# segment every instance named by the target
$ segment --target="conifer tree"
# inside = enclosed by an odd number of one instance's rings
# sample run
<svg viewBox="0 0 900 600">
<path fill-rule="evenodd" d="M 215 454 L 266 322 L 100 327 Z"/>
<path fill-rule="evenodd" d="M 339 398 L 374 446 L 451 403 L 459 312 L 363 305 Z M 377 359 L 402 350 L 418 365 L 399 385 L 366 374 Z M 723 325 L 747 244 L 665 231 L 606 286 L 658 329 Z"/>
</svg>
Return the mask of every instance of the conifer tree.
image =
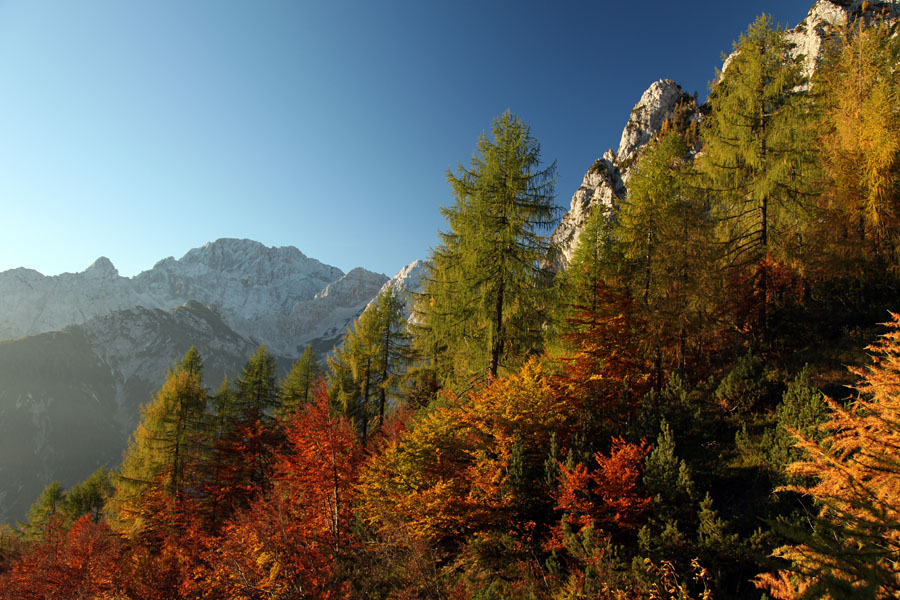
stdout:
<svg viewBox="0 0 900 600">
<path fill-rule="evenodd" d="M 101 521 L 105 513 L 105 506 L 107 499 L 113 492 L 112 478 L 110 472 L 104 467 L 100 467 L 85 480 L 77 484 L 66 492 L 65 501 L 65 511 L 68 518 L 73 521 L 84 515 L 88 515 L 90 520 L 96 523 Z"/>
<path fill-rule="evenodd" d="M 690 153 L 691 147 L 686 135 L 673 130 L 665 130 L 645 148 L 635 164 L 629 184 L 629 194 L 619 213 L 617 233 L 621 240 L 623 259 L 631 266 L 631 295 L 639 304 L 649 327 L 644 340 L 645 351 L 649 351 L 656 366 L 656 387 L 661 389 L 663 382 L 663 351 L 675 348 L 679 376 L 684 379 L 689 336 L 699 335 L 703 328 L 703 318 L 708 309 L 704 294 L 709 292 L 706 277 L 710 263 L 709 240 L 711 229 L 706 203 L 689 183 L 692 178 Z"/>
<path fill-rule="evenodd" d="M 277 406 L 279 398 L 276 382 L 275 371 L 276 366 L 274 357 L 269 353 L 265 345 L 261 345 L 243 368 L 241 374 L 235 381 L 235 396 L 238 412 L 243 414 L 245 418 L 256 418 L 264 416 Z"/>
<path fill-rule="evenodd" d="M 838 250 L 841 256 L 852 258 L 872 258 L 897 268 L 895 241 L 900 230 L 900 211 L 897 207 L 900 181 L 900 118 L 895 109 L 900 98 L 900 79 L 896 74 L 896 66 L 900 60 L 900 42 L 885 23 L 876 23 L 868 27 L 860 20 L 836 37 L 837 43 L 832 44 L 825 65 L 817 74 L 813 87 L 821 104 L 821 152 L 825 181 L 823 192 L 828 218 L 823 221 L 822 242 Z"/>
<path fill-rule="evenodd" d="M 33 539 L 40 539 L 50 521 L 63 507 L 65 496 L 65 490 L 59 481 L 53 481 L 45 487 L 29 509 L 26 517 L 26 521 L 21 528 L 27 537 Z"/>
<path fill-rule="evenodd" d="M 871 347 L 874 363 L 865 370 L 851 369 L 861 380 L 856 401 L 847 408 L 829 399 L 831 417 L 821 428 L 822 440 L 793 428 L 793 433 L 805 455 L 788 466 L 788 473 L 809 484 L 799 483 L 786 488 L 813 498 L 819 511 L 811 530 L 794 532 L 801 536 L 801 543 L 780 548 L 775 554 L 791 561 L 791 568 L 779 574 L 761 576 L 756 583 L 768 589 L 775 598 L 830 598 L 834 600 L 857 598 L 895 598 L 900 594 L 900 470 L 897 450 L 900 446 L 900 315 L 892 314 L 889 332 Z"/>
<path fill-rule="evenodd" d="M 332 399 L 359 429 L 364 444 L 368 438 L 372 419 L 377 418 L 378 428 L 383 424 L 391 393 L 397 389 L 398 379 L 405 371 L 410 362 L 409 338 L 403 313 L 403 301 L 395 290 L 389 286 L 380 294 L 346 333 L 341 345 L 328 360 L 329 368 L 329 392 Z"/>
<path fill-rule="evenodd" d="M 147 503 L 162 497 L 177 507 L 181 502 L 188 488 L 197 482 L 192 478 L 205 449 L 207 432 L 206 407 L 207 395 L 202 383 L 202 358 L 193 346 L 181 361 L 177 362 L 169 372 L 166 380 L 151 402 L 143 407 L 141 421 L 133 435 L 121 467 L 115 478 L 115 492 L 111 500 L 115 520 L 120 527 L 132 533 L 138 533 L 144 528 L 151 509 Z"/>
<path fill-rule="evenodd" d="M 302 406 L 309 402 L 312 397 L 314 386 L 320 375 L 321 369 L 318 356 L 308 345 L 303 354 L 293 364 L 291 369 L 280 385 L 280 402 L 279 415 L 284 418 Z"/>
<path fill-rule="evenodd" d="M 497 375 L 501 367 L 513 368 L 542 345 L 542 328 L 549 309 L 546 297 L 550 287 L 542 282 L 541 262 L 547 257 L 548 239 L 540 233 L 552 227 L 555 215 L 554 194 L 555 163 L 542 169 L 539 144 L 531 135 L 530 129 L 509 111 L 494 120 L 490 138 L 482 133 L 469 168 L 459 165 L 456 172 L 448 172 L 448 179 L 455 197 L 454 206 L 441 208 L 449 229 L 441 234 L 441 243 L 432 253 L 424 292 L 416 308 L 421 326 L 419 343 L 424 355 L 436 354 L 442 382 L 463 381 L 473 376 Z"/>
<path fill-rule="evenodd" d="M 232 509 L 248 500 L 258 491 L 267 487 L 272 458 L 281 440 L 282 433 L 272 413 L 278 407 L 279 397 L 275 373 L 276 363 L 273 357 L 262 344 L 245 365 L 232 390 L 225 388 L 226 397 L 217 400 L 221 407 L 233 416 L 226 423 L 226 429 L 217 443 L 217 471 L 216 476 L 220 483 L 218 493 L 224 503 Z"/>
<path fill-rule="evenodd" d="M 766 257 L 783 258 L 788 249 L 795 251 L 803 239 L 800 234 L 804 220 L 802 205 L 813 162 L 810 155 L 811 137 L 805 113 L 805 96 L 797 90 L 802 82 L 799 60 L 792 56 L 782 28 L 774 28 L 770 17 L 762 15 L 735 44 L 735 53 L 709 94 L 710 115 L 705 119 L 701 135 L 704 149 L 700 165 L 710 197 L 712 214 L 718 221 L 719 241 L 726 266 L 734 272 L 754 274 L 758 298 L 756 306 L 758 325 L 764 333 L 767 328 L 770 294 Z"/>
<path fill-rule="evenodd" d="M 611 290 L 626 295 L 631 278 L 630 267 L 623 254 L 623 245 L 618 235 L 618 212 L 598 206 L 591 211 L 579 236 L 576 248 L 565 270 L 557 274 L 558 294 L 556 324 L 563 336 L 574 333 L 573 318 L 579 310 L 599 311 L 606 300 L 605 292 Z"/>
<path fill-rule="evenodd" d="M 369 309 L 371 316 L 367 316 L 367 326 L 372 329 L 370 337 L 374 343 L 373 350 L 378 354 L 375 358 L 375 382 L 377 386 L 379 427 L 383 424 L 390 391 L 397 387 L 399 377 L 404 373 L 410 362 L 410 342 L 403 311 L 404 304 L 397 290 L 390 286 L 381 292 Z"/>
</svg>

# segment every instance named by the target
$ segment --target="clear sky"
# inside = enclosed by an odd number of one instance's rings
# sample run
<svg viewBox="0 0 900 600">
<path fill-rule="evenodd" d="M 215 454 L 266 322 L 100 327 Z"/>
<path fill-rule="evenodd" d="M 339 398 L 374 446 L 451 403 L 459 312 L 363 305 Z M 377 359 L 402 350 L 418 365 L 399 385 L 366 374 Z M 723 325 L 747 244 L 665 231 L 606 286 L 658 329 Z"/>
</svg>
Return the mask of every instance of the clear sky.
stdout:
<svg viewBox="0 0 900 600">
<path fill-rule="evenodd" d="M 156 0 L 152 2 L 4 0 L 0 10 L 0 271 L 25 265 L 48 275 L 83 270 L 99 256 L 108 256 L 123 275 L 132 276 L 168 256 L 180 257 L 189 249 L 221 237 L 251 238 L 270 246 L 294 245 L 306 254 L 346 271 L 358 265 L 391 276 L 411 260 L 427 257 L 443 224 L 438 207 L 452 203 L 446 170 L 470 160 L 478 135 L 508 108 L 530 125 L 546 161 L 558 160 L 557 204 L 566 207 L 592 161 L 617 143 L 632 107 L 652 81 L 668 77 L 704 98 L 722 54 L 763 11 L 790 28 L 805 17 L 814 0 L 683 0 L 503 1 Z"/>
</svg>

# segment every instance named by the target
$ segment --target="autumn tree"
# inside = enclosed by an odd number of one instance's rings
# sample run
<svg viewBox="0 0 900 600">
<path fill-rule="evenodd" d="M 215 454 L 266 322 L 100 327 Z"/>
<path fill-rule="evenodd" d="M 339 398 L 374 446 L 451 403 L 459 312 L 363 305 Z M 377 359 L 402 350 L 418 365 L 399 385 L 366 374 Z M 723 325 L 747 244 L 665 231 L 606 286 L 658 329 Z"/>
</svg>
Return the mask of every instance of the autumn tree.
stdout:
<svg viewBox="0 0 900 600">
<path fill-rule="evenodd" d="M 205 511 L 216 523 L 239 507 L 245 506 L 254 495 L 268 486 L 273 456 L 282 441 L 282 431 L 273 413 L 279 406 L 279 393 L 275 374 L 276 364 L 274 358 L 262 344 L 243 367 L 233 386 L 226 381 L 213 399 L 215 410 L 211 420 L 217 423 L 214 441 L 211 445 L 211 459 L 206 461 L 203 480 Z"/>
<path fill-rule="evenodd" d="M 558 288 L 555 324 L 561 338 L 579 329 L 572 320 L 578 310 L 599 310 L 605 300 L 599 290 L 616 290 L 624 295 L 631 280 L 631 269 L 624 256 L 622 244 L 617 235 L 617 211 L 605 206 L 597 206 L 590 213 L 580 234 L 574 252 L 565 270 L 557 273 L 555 282 Z"/>
<path fill-rule="evenodd" d="M 540 146 L 524 123 L 508 111 L 493 122 L 490 138 L 482 133 L 469 168 L 459 165 L 455 173 L 450 171 L 447 176 L 455 197 L 454 205 L 441 208 L 449 229 L 441 234 L 441 242 L 431 255 L 423 293 L 416 308 L 421 327 L 419 343 L 429 351 L 437 349 L 437 367 L 444 383 L 488 375 L 496 377 L 501 368 L 514 368 L 541 347 L 542 329 L 549 307 L 545 297 L 550 287 L 541 280 L 544 276 L 540 266 L 548 252 L 548 238 L 541 234 L 553 226 L 555 217 L 554 192 L 555 164 L 541 168 Z"/>
<path fill-rule="evenodd" d="M 686 134 L 673 130 L 665 130 L 644 149 L 634 165 L 627 196 L 620 209 L 616 233 L 621 241 L 623 258 L 629 265 L 631 295 L 638 302 L 648 327 L 641 343 L 655 364 L 657 390 L 663 383 L 664 354 L 675 354 L 670 366 L 676 368 L 681 378 L 685 377 L 688 350 L 693 339 L 699 339 L 709 326 L 710 290 L 709 273 L 712 259 L 709 241 L 713 231 L 706 200 L 695 188 L 691 154 L 692 147 Z"/>
<path fill-rule="evenodd" d="M 838 34 L 829 46 L 824 67 L 816 74 L 814 89 L 821 106 L 821 156 L 826 183 L 823 187 L 824 207 L 829 214 L 820 240 L 846 258 L 871 258 L 896 269 L 895 241 L 900 229 L 900 214 L 897 207 L 897 199 L 900 192 L 900 119 L 895 110 L 900 92 L 900 81 L 895 72 L 900 56 L 900 44 L 887 23 L 877 22 L 868 26 L 861 19 Z"/>
<path fill-rule="evenodd" d="M 494 530 L 513 520 L 529 485 L 535 491 L 543 490 L 544 466 L 552 435 L 568 440 L 577 424 L 577 411 L 553 390 L 550 379 L 536 361 L 530 361 L 518 371 L 462 396 L 452 395 L 417 422 L 416 426 L 368 464 L 362 476 L 365 515 L 375 529 L 400 527 L 409 532 L 411 538 L 437 543 L 458 543 L 474 532 Z"/>
<path fill-rule="evenodd" d="M 718 222 L 720 252 L 733 276 L 753 277 L 756 293 L 756 322 L 763 333 L 767 328 L 771 302 L 770 275 L 765 259 L 769 254 L 782 261 L 788 252 L 797 253 L 803 238 L 801 234 L 805 221 L 803 206 L 813 162 L 805 99 L 798 86 L 802 83 L 799 60 L 792 55 L 782 29 L 773 27 L 771 18 L 763 14 L 735 44 L 735 50 L 711 90 L 709 101 L 710 112 L 701 131 L 703 151 L 699 164 L 709 196 L 712 215 Z"/>
<path fill-rule="evenodd" d="M 89 515 L 85 515 L 67 527 L 58 520 L 50 522 L 43 538 L 33 544 L 10 564 L 6 573 L 0 573 L 0 600 L 26 600 L 100 598 L 119 597 L 123 582 L 118 568 L 124 549 L 124 543 L 114 535 L 106 523 L 92 521 Z"/>
<path fill-rule="evenodd" d="M 614 438 L 608 455 L 600 452 L 595 453 L 589 466 L 579 462 L 570 467 L 564 464 L 560 465 L 560 484 L 556 494 L 556 508 L 563 512 L 560 528 L 556 528 L 551 544 L 557 547 L 563 547 L 561 529 L 569 526 L 576 535 L 588 528 L 609 538 L 619 537 L 626 532 L 635 533 L 652 501 L 640 486 L 643 460 L 648 451 L 647 444 L 628 444 L 621 438 Z"/>
<path fill-rule="evenodd" d="M 790 568 L 776 575 L 762 575 L 757 584 L 768 589 L 777 598 L 888 598 L 900 595 L 900 569 L 897 558 L 900 553 L 900 461 L 896 452 L 900 444 L 900 315 L 892 314 L 888 333 L 868 349 L 873 353 L 873 363 L 865 369 L 850 369 L 860 378 L 855 401 L 846 407 L 830 399 L 831 417 L 822 427 L 824 438 L 819 440 L 796 429 L 792 431 L 805 455 L 788 466 L 788 473 L 810 483 L 799 483 L 785 488 L 812 498 L 819 511 L 811 531 L 803 531 L 800 544 L 781 547 L 775 554 L 790 562 Z"/>
<path fill-rule="evenodd" d="M 578 414 L 579 430 L 574 446 L 580 461 L 588 461 L 594 453 L 601 450 L 607 452 L 609 440 L 623 430 L 636 410 L 639 402 L 649 387 L 649 366 L 639 349 L 637 341 L 644 322 L 636 313 L 635 305 L 627 290 L 615 289 L 600 279 L 585 293 L 591 304 L 571 307 L 574 313 L 568 320 L 569 331 L 564 338 L 565 345 L 560 360 L 562 367 L 554 378 L 554 388 Z"/>
<path fill-rule="evenodd" d="M 300 597 L 321 598 L 342 597 L 348 586 L 340 571 L 355 546 L 352 530 L 356 473 L 362 457 L 362 449 L 357 435 L 344 417 L 331 417 L 329 399 L 323 385 L 314 390 L 313 398 L 292 416 L 287 426 L 287 443 L 285 451 L 277 457 L 273 470 L 271 489 L 234 515 L 225 526 L 222 539 L 211 552 L 207 586 L 227 597 Z"/>
<path fill-rule="evenodd" d="M 137 534 L 153 522 L 159 523 L 164 518 L 156 512 L 161 507 L 154 502 L 167 501 L 175 509 L 187 499 L 187 490 L 197 483 L 193 477 L 205 450 L 207 394 L 202 382 L 202 358 L 193 346 L 181 361 L 176 362 L 168 374 L 165 382 L 151 402 L 142 408 L 142 419 L 133 435 L 121 467 L 115 476 L 115 491 L 110 501 L 116 527 L 132 534 Z"/>
</svg>

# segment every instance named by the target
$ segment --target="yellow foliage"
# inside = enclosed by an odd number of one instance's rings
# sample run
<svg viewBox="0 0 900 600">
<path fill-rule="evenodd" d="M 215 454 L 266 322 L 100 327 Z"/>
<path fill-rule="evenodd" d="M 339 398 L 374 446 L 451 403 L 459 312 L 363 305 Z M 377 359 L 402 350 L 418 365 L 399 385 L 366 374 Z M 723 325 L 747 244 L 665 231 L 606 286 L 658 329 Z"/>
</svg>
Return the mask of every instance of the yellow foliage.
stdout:
<svg viewBox="0 0 900 600">
<path fill-rule="evenodd" d="M 525 454 L 544 452 L 552 433 L 565 432 L 574 426 L 575 408 L 553 389 L 539 361 L 531 360 L 519 371 L 493 381 L 466 396 L 450 396 L 445 404 L 426 415 L 404 436 L 370 461 L 361 479 L 364 515 L 369 522 L 379 528 L 407 527 L 412 538 L 434 542 L 463 536 L 494 525 L 511 514 L 513 497 L 508 484 L 510 459 L 517 439 L 523 444 Z"/>
<path fill-rule="evenodd" d="M 768 588 L 777 598 L 812 597 L 832 598 L 859 597 L 881 598 L 900 596 L 900 427 L 900 315 L 893 313 L 889 332 L 868 349 L 874 353 L 874 363 L 865 370 L 853 370 L 861 379 L 858 399 L 848 408 L 830 400 L 833 417 L 822 426 L 827 435 L 821 443 L 794 431 L 799 447 L 806 451 L 806 457 L 788 466 L 790 473 L 812 479 L 813 483 L 786 488 L 813 498 L 820 510 L 814 529 L 801 544 L 779 548 L 775 554 L 792 562 L 791 572 L 759 577 L 756 585 Z"/>
</svg>

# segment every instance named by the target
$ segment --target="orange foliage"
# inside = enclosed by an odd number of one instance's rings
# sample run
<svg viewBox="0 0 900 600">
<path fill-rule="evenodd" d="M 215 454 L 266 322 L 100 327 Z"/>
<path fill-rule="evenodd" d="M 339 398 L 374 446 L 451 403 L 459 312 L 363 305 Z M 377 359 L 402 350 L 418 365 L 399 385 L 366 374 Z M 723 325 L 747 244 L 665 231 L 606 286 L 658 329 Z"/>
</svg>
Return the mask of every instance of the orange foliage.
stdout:
<svg viewBox="0 0 900 600">
<path fill-rule="evenodd" d="M 274 468 L 273 485 L 269 493 L 256 499 L 248 508 L 237 512 L 225 526 L 222 538 L 210 556 L 211 572 L 206 575 L 207 584 L 227 597 L 305 597 L 326 598 L 343 597 L 346 591 L 336 576 L 341 561 L 357 544 L 350 531 L 357 470 L 362 458 L 362 450 L 358 438 L 347 420 L 329 415 L 329 402 L 324 386 L 320 383 L 313 400 L 294 416 L 288 426 L 288 451 L 278 457 Z"/>
<path fill-rule="evenodd" d="M 44 539 L 36 543 L 10 565 L 9 571 L 0 577 L 0 598 L 8 600 L 42 600 L 49 598 L 64 600 L 71 598 L 112 598 L 121 587 L 121 578 L 118 572 L 118 562 L 123 550 L 123 542 L 103 523 L 93 523 L 87 514 L 74 523 L 67 532 L 57 520 L 49 525 Z"/>
<path fill-rule="evenodd" d="M 560 463 L 560 485 L 556 497 L 556 507 L 565 513 L 563 517 L 568 524 L 576 527 L 575 533 L 579 533 L 587 527 L 591 527 L 608 535 L 633 530 L 650 506 L 651 499 L 641 492 L 639 484 L 643 461 L 648 452 L 647 443 L 629 444 L 621 438 L 615 438 L 608 457 L 599 452 L 594 455 L 597 467 L 590 469 L 580 462 L 570 469 Z M 561 537 L 561 526 L 553 528 L 553 535 L 549 544 L 550 549 L 560 549 L 564 547 Z"/>
<path fill-rule="evenodd" d="M 734 322 L 739 332 L 747 334 L 757 331 L 764 325 L 759 321 L 763 315 L 780 308 L 799 306 L 803 299 L 805 282 L 803 276 L 796 267 L 777 260 L 769 252 L 747 269 L 735 272 L 729 282 L 728 289 L 733 300 L 732 309 Z M 761 313 L 761 307 L 766 307 L 766 313 Z"/>
<path fill-rule="evenodd" d="M 606 438 L 619 431 L 637 402 L 649 387 L 649 365 L 642 355 L 636 341 L 640 337 L 637 333 L 644 325 L 634 314 L 634 306 L 630 297 L 615 291 L 601 281 L 595 284 L 593 307 L 577 306 L 575 316 L 568 320 L 575 330 L 565 337 L 572 349 L 571 355 L 563 360 L 565 370 L 553 381 L 557 392 L 567 398 L 569 403 L 600 416 L 605 421 L 600 425 Z"/>
<path fill-rule="evenodd" d="M 531 460 L 543 460 L 552 433 L 567 435 L 575 428 L 577 414 L 572 405 L 554 391 L 539 362 L 531 360 L 518 372 L 493 381 L 465 397 L 448 394 L 443 405 L 435 408 L 402 437 L 369 461 L 360 480 L 364 502 L 363 512 L 369 522 L 379 528 L 405 528 L 411 538 L 437 542 L 461 539 L 472 533 L 501 527 L 514 517 L 515 499 L 509 480 L 510 460 L 517 439 L 521 440 L 523 455 Z"/>
<path fill-rule="evenodd" d="M 820 443 L 793 430 L 799 447 L 806 451 L 806 457 L 788 466 L 789 473 L 814 480 L 813 484 L 792 486 L 787 488 L 814 498 L 820 510 L 814 529 L 801 544 L 779 548 L 775 554 L 792 562 L 791 572 L 759 577 L 757 586 L 769 588 L 779 599 L 805 595 L 840 597 L 896 597 L 900 591 L 900 470 L 900 315 L 893 313 L 889 332 L 868 349 L 874 353 L 874 363 L 866 370 L 850 369 L 863 379 L 858 386 L 859 398 L 848 408 L 829 400 L 834 416 L 821 427 L 828 434 Z"/>
</svg>

